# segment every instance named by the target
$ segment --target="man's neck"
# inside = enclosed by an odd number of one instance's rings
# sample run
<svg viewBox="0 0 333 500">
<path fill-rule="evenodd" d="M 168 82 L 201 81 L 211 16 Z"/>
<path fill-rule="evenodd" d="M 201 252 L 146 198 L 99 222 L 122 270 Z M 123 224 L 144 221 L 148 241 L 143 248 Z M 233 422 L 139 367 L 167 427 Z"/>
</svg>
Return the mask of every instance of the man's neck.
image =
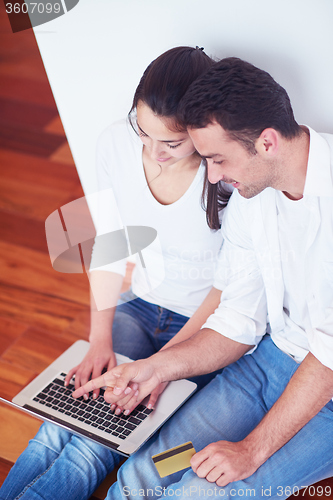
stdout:
<svg viewBox="0 0 333 500">
<path fill-rule="evenodd" d="M 275 188 L 283 192 L 290 200 L 298 200 L 302 198 L 304 190 L 307 170 L 308 158 L 309 154 L 310 136 L 308 129 L 302 125 L 302 132 L 295 138 L 291 140 L 283 139 L 281 145 L 281 164 L 282 168 L 281 177 Z"/>
</svg>

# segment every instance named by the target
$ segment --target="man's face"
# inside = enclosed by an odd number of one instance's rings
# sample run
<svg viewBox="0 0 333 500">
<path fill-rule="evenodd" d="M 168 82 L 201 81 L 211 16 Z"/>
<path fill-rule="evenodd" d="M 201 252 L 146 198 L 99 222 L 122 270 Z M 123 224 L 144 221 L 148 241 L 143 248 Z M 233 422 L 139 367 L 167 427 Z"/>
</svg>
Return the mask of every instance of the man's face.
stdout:
<svg viewBox="0 0 333 500">
<path fill-rule="evenodd" d="M 198 153 L 207 160 L 209 181 L 214 184 L 221 180 L 234 186 L 244 198 L 251 198 L 259 193 L 266 188 L 273 185 L 276 177 L 276 171 L 275 164 L 265 158 L 262 152 L 263 148 L 259 149 L 256 154 L 250 154 L 241 143 L 231 139 L 228 134 L 218 123 L 215 122 L 203 128 L 197 129 L 188 129 L 189 134 Z"/>
</svg>

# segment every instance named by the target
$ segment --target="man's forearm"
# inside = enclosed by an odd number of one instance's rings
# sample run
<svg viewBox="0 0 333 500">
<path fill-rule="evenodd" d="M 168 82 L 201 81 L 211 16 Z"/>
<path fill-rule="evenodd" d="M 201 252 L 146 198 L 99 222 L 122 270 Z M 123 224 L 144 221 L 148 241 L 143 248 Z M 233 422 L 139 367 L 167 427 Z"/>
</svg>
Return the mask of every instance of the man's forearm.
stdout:
<svg viewBox="0 0 333 500">
<path fill-rule="evenodd" d="M 309 353 L 299 367 L 291 379 L 283 393 L 270 410 L 261 422 L 247 437 L 244 441 L 254 452 L 260 465 L 285 444 L 305 425 L 322 409 L 333 396 L 333 371 L 323 365 L 310 353 Z"/>
<path fill-rule="evenodd" d="M 253 347 L 232 340 L 210 329 L 203 329 L 187 340 L 157 353 L 149 358 L 153 364 L 157 375 L 161 382 L 176 380 L 209 373 L 224 367 L 236 361 Z"/>
<path fill-rule="evenodd" d="M 73 393 L 73 397 L 79 397 L 86 393 L 104 386 L 108 387 L 104 396 L 110 404 L 117 403 L 121 398 L 123 408 L 127 410 L 131 409 L 163 382 L 189 377 L 212 372 L 237 360 L 253 347 L 239 343 L 228 338 L 210 329 L 203 329 L 189 339 L 159 352 L 148 358 L 120 365 L 107 372 L 103 375 L 88 382 L 82 387 Z M 124 402 L 124 395 L 129 395 L 127 402 Z"/>
</svg>

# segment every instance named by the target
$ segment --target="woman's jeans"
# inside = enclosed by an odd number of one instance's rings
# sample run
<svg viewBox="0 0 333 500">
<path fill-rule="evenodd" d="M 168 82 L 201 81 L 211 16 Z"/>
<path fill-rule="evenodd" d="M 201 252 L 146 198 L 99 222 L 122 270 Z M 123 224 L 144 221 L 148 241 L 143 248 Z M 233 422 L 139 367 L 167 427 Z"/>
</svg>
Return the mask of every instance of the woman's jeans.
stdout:
<svg viewBox="0 0 333 500">
<path fill-rule="evenodd" d="M 52 424 L 44 423 L 35 437 L 21 455 L 9 473 L 0 491 L 0 500 L 18 498 L 26 499 L 82 500 L 89 498 L 97 487 L 106 476 L 119 462 L 121 457 L 108 449 L 83 438 L 78 437 Z M 113 326 L 113 345 L 114 351 L 125 355 L 133 359 L 145 358 L 155 353 L 169 341 L 185 324 L 188 318 L 137 298 L 130 290 L 121 296 L 125 302 L 120 301 L 116 311 Z M 211 376 L 201 382 L 207 382 Z"/>
</svg>

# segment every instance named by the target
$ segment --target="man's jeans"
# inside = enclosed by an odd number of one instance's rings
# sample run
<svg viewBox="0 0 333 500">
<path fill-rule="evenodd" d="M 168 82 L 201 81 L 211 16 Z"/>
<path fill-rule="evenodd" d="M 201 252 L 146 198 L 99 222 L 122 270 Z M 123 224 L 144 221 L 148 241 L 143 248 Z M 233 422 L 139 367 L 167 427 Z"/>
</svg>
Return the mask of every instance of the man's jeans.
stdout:
<svg viewBox="0 0 333 500">
<path fill-rule="evenodd" d="M 239 361 L 226 368 L 205 387 L 191 398 L 163 427 L 150 441 L 121 467 L 118 473 L 118 481 L 109 489 L 107 500 L 124 499 L 151 498 L 218 498 L 231 499 L 260 498 L 279 499 L 286 498 L 306 486 L 333 475 L 333 405 L 332 400 L 283 447 L 270 458 L 249 478 L 232 483 L 224 489 L 197 477 L 192 470 L 178 472 L 161 479 L 158 475 L 151 456 L 191 440 L 196 450 L 200 450 L 210 443 L 222 440 L 238 442 L 244 438 L 255 428 L 282 393 L 298 366 L 295 361 L 276 347 L 267 335 L 252 354 L 243 356 Z"/>
<path fill-rule="evenodd" d="M 220 440 L 240 441 L 256 426 L 282 393 L 298 366 L 292 358 L 282 353 L 267 335 L 253 354 L 245 356 L 226 369 L 187 402 L 144 447 L 127 460 L 118 473 L 118 481 L 109 490 L 107 499 L 176 497 L 197 499 L 202 497 L 235 498 L 287 498 L 293 491 L 297 493 L 297 489 L 333 475 L 332 441 L 333 437 L 333 403 L 329 402 L 301 431 L 257 470 L 250 478 L 232 483 L 225 488 L 220 488 L 204 479 L 199 479 L 191 470 L 178 472 L 162 479 L 158 475 L 150 456 L 191 440 L 197 452 L 212 442 Z M 76 437 L 49 424 L 45 424 L 12 469 L 0 492 L 0 499 L 12 499 L 18 497 L 24 499 L 67 500 L 82 500 L 89 497 L 102 479 L 119 461 L 119 456 L 102 447 Z M 32 483 L 25 492 L 25 486 Z"/>
</svg>

